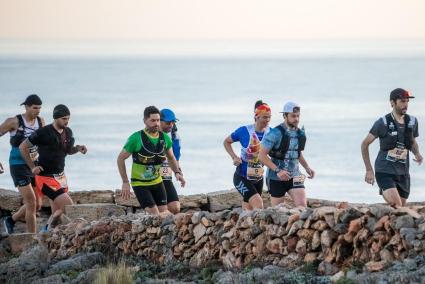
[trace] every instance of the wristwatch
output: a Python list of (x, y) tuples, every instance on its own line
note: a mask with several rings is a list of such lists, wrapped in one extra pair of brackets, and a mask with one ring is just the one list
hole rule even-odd
[(277, 174), (282, 170), (278, 167), (277, 166), (275, 170), (272, 170)]

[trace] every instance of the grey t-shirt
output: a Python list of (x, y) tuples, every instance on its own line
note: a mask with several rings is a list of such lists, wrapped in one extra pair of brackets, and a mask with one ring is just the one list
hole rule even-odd
[[(387, 160), (388, 151), (379, 150), (379, 152), (375, 161), (375, 172), (381, 173), (385, 173), (397, 175), (405, 175), (409, 173), (409, 152), (405, 163), (398, 161), (395, 162)], [(385, 136), (388, 131), (387, 124), (386, 126), (382, 118), (379, 118), (374, 124), (370, 131), (371, 134), (375, 137), (381, 139)], [(398, 141), (404, 141), (405, 124), (400, 124), (396, 121), (398, 136)], [(418, 122), (415, 118), (415, 123), (413, 127), (413, 137), (419, 137), (418, 128)]]

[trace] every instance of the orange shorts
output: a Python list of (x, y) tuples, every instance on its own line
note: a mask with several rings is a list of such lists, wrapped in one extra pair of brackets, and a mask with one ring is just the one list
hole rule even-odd
[(35, 178), (36, 188), (36, 192), (37, 196), (41, 197), (45, 194), (49, 199), (53, 200), (60, 195), (68, 192), (68, 189), (66, 177), (63, 173), (58, 175), (50, 176), (44, 176), (36, 175)]

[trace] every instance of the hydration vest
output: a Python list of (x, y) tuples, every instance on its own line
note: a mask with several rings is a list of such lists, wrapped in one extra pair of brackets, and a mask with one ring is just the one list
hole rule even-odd
[(159, 142), (155, 145), (153, 144), (145, 132), (142, 130), (141, 132), (142, 146), (139, 152), (132, 154), (133, 162), (137, 164), (146, 165), (160, 165), (166, 160), (165, 151), (165, 146), (166, 148), (165, 142), (164, 135), (162, 131), (159, 132)]
[[(273, 148), (270, 150), (269, 155), (270, 157), (275, 158), (279, 160), (284, 160), (285, 156), (288, 151), (290, 143), (291, 138), (287, 130), (281, 124), (276, 127), (281, 132), (282, 136), (281, 142), (278, 148), (277, 149)], [(298, 147), (298, 157), (300, 157), (301, 151), (303, 151), (305, 147), (306, 141), (306, 137), (304, 129), (297, 129)]]
[[(31, 133), (35, 131), (35, 130), (31, 128), (26, 126), (23, 118), (22, 115), (15, 115), (18, 120), (18, 127), (16, 131), (15, 135), (11, 136), (10, 139), (10, 143), (12, 147), (19, 147), (19, 146)], [(41, 119), (42, 118), (38, 117), (37, 118), (38, 127), (41, 128), (42, 124)], [(32, 132), (28, 134), (26, 134), (26, 129), (30, 130)]]
[(396, 148), (398, 142), (403, 143), (406, 149), (411, 150), (413, 143), (413, 128), (416, 123), (416, 119), (414, 116), (410, 116), (406, 114), (404, 116), (404, 123), (405, 127), (404, 134), (404, 139), (401, 141), (399, 141), (398, 128), (397, 124), (394, 119), (391, 113), (390, 113), (385, 116), (381, 118), (387, 128), (387, 131), (384, 137), (380, 138), (380, 149), (383, 151), (387, 151)]

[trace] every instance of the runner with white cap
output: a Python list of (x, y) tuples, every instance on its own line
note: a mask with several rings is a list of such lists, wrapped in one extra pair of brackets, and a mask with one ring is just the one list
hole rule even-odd
[(316, 174), (309, 166), (302, 153), (306, 143), (306, 137), (304, 129), (298, 127), (300, 119), (300, 106), (293, 102), (289, 102), (284, 105), (282, 113), (283, 113), (284, 122), (279, 125), (266, 134), (261, 143), (259, 158), (264, 165), (268, 167), (267, 176), (267, 182), (271, 199), (271, 205), (274, 206), (284, 202), (284, 197), (287, 192), (297, 207), (306, 207), (307, 205), (304, 182), (305, 176), (301, 172), (299, 168), (299, 163), (303, 166), (309, 178), (313, 178)]

